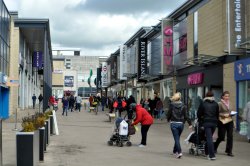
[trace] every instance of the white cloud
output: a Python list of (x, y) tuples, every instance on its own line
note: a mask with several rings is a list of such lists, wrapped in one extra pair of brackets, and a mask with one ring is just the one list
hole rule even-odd
[[(123, 44), (125, 42), (142, 26), (151, 26), (157, 24), (161, 18), (165, 17), (168, 13), (174, 10), (178, 5), (182, 4), (185, 0), (175, 0), (175, 2), (171, 0), (163, 0), (166, 2), (172, 3), (170, 10), (168, 7), (170, 5), (166, 5), (166, 9), (159, 11), (158, 12), (154, 4), (154, 11), (147, 9), (150, 5), (146, 4), (144, 7), (140, 7), (140, 13), (133, 12), (134, 8), (132, 3), (129, 7), (129, 2), (127, 5), (128, 13), (124, 9), (120, 13), (116, 10), (112, 13), (113, 10), (107, 11), (97, 11), (98, 6), (95, 8), (91, 2), (91, 8), (87, 10), (76, 10), (75, 8), (80, 5), (83, 6), (94, 0), (20, 0), (4, 0), (9, 2), (8, 6), (16, 6), (19, 13), (19, 17), (30, 18), (50, 18), (50, 24), (52, 44), (54, 46), (81, 48), (81, 55), (90, 55), (107, 56), (117, 50), (119, 45)], [(117, 6), (106, 6), (107, 10), (111, 9)], [(152, 4), (157, 1), (151, 0), (147, 2), (152, 2)], [(105, 0), (108, 2), (113, 0)], [(174, 9), (173, 6), (177, 6)], [(141, 0), (134, 0), (139, 1)]]

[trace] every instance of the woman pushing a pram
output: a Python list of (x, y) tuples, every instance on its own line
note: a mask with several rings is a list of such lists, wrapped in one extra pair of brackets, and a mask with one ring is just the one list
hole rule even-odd
[(203, 101), (200, 105), (197, 112), (197, 116), (199, 120), (200, 124), (201, 122), (204, 128), (206, 139), (205, 154), (209, 156), (207, 156), (209, 160), (214, 160), (216, 159), (214, 149), (213, 139), (212, 137), (215, 130), (218, 122), (219, 112), (219, 107), (217, 103), (214, 99), (214, 95), (212, 91), (208, 91), (210, 92), (207, 92), (206, 96)]

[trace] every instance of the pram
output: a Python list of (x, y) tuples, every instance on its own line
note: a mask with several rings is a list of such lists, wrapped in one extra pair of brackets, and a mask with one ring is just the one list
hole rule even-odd
[(205, 155), (205, 150), (206, 140), (204, 127), (202, 126), (198, 120), (195, 120), (194, 127), (194, 131), (191, 133), (189, 135), (185, 141), (189, 143), (191, 143), (191, 147), (189, 149), (189, 154), (196, 155)]
[(133, 126), (130, 126), (131, 122), (131, 120), (126, 120), (120, 117), (118, 117), (115, 121), (114, 125), (114, 129), (113, 130), (110, 138), (107, 145), (112, 146), (115, 142), (116, 146), (122, 147), (125, 142), (127, 146), (131, 146), (133, 144), (130, 141), (130, 135), (133, 135), (135, 132), (133, 128)]

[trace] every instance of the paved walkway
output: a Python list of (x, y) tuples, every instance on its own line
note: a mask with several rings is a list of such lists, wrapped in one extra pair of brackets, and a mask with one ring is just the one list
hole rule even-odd
[[(235, 157), (229, 157), (224, 154), (225, 143), (222, 143), (219, 148), (216, 161), (208, 161), (205, 157), (199, 156), (195, 156), (188, 154), (188, 146), (184, 144), (184, 140), (189, 132), (187, 128), (182, 135), (181, 141), (184, 154), (183, 159), (176, 159), (171, 155), (173, 144), (173, 139), (169, 128), (169, 124), (165, 121), (156, 120), (154, 125), (150, 129), (148, 135), (148, 146), (144, 148), (140, 148), (136, 146), (140, 141), (140, 132), (136, 133), (131, 139), (133, 146), (131, 147), (125, 147), (107, 146), (107, 141), (111, 133), (111, 130), (113, 123), (108, 122), (108, 118), (102, 111), (97, 115), (85, 111), (79, 112), (69, 112), (68, 116), (61, 116), (61, 109), (57, 113), (57, 116), (60, 135), (50, 137), (50, 144), (48, 147), (48, 151), (45, 155), (45, 159), (44, 163), (40, 163), (39, 166), (112, 166), (116, 165), (123, 166), (151, 166), (157, 164), (157, 166), (169, 165), (192, 166), (208, 166), (212, 165), (243, 166), (249, 165), (250, 160), (249, 156), (250, 152), (250, 145), (243, 137), (236, 135), (234, 143), (234, 151)], [(10, 129), (14, 129), (14, 123), (4, 122), (3, 125), (3, 152), (4, 166), (15, 166), (15, 132)]]

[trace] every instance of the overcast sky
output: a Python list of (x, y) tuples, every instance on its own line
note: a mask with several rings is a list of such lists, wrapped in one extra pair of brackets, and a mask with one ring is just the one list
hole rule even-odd
[(26, 18), (50, 18), (50, 24), (52, 43), (53, 47), (66, 47), (81, 48), (81, 55), (109, 56), (109, 55), (117, 50), (119, 46), (124, 43), (142, 26), (151, 26), (155, 25), (163, 18), (182, 4), (188, 0), (4, 0), (5, 3), (10, 11), (16, 10), (19, 13), (19, 17)]

